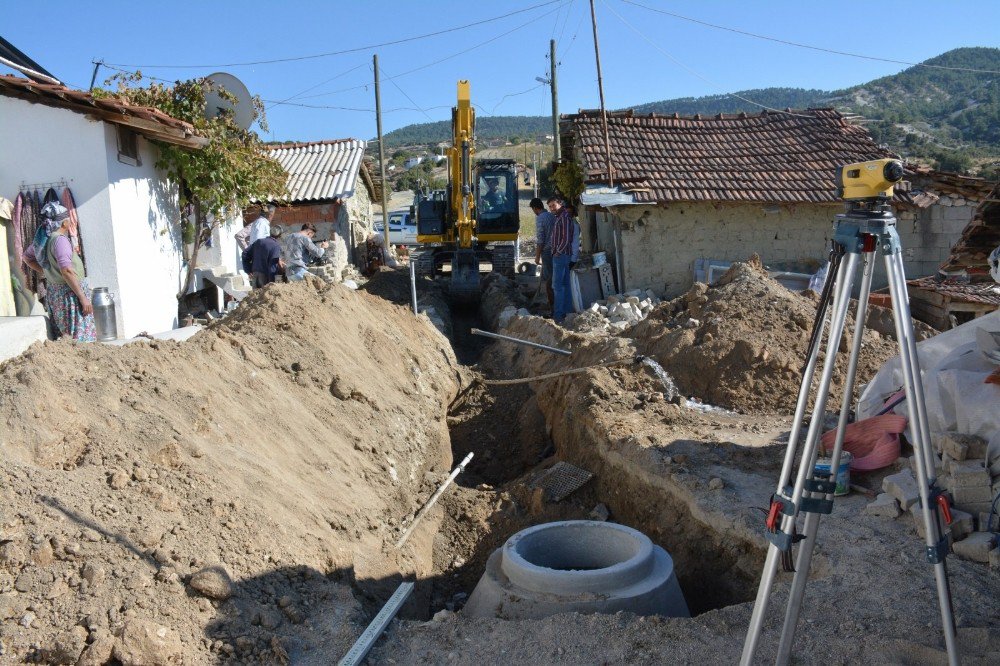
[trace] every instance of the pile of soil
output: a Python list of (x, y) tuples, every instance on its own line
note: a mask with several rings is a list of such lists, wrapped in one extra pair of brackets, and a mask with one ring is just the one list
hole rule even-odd
[(402, 525), (447, 474), (452, 463), (444, 410), (459, 391), (457, 365), (448, 342), (429, 323), (379, 299), (338, 285), (275, 284), (251, 294), (235, 312), (185, 342), (143, 342), (120, 346), (42, 343), (0, 366), (0, 610), (0, 662), (91, 663), (207, 663), (215, 661), (329, 663), (356, 639), (371, 607), (384, 601), (403, 575), (427, 576), (432, 570), (432, 543), (440, 515), (429, 516), (401, 553), (392, 547)]
[[(747, 414), (789, 413), (794, 410), (818, 299), (814, 292), (794, 293), (770, 277), (757, 258), (734, 264), (713, 287), (697, 282), (688, 293), (659, 307), (644, 321), (626, 332), (641, 353), (653, 356), (673, 376), (682, 392), (708, 403)], [(896, 342), (871, 329), (866, 329), (858, 365), (855, 397), (883, 363), (897, 353)], [(830, 410), (838, 411), (846, 374), (847, 356), (845, 352), (838, 359), (832, 381), (832, 397), (827, 403)], [(841, 340), (840, 351), (848, 350), (854, 326), (853, 316), (848, 316), (847, 335)], [(822, 355), (817, 370), (817, 382), (822, 368)]]

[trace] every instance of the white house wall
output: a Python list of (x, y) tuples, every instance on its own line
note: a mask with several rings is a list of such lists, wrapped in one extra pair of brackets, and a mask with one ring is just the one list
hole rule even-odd
[(104, 122), (90, 120), (80, 114), (0, 95), (0, 193), (13, 201), (21, 185), (65, 181), (73, 193), (80, 222), (80, 233), (86, 252), (86, 269), (91, 286), (106, 286), (117, 296), (119, 289), (116, 273), (115, 241), (112, 232), (111, 198), (109, 194)]
[(135, 166), (118, 161), (117, 127), (105, 124), (105, 146), (117, 270), (119, 284), (116, 297), (119, 307), (119, 333), (127, 338), (144, 331), (151, 333), (166, 331), (176, 327), (178, 310), (177, 294), (181, 285), (183, 255), (176, 187), (169, 185), (155, 165), (159, 150), (141, 135), (137, 139), (140, 165)]

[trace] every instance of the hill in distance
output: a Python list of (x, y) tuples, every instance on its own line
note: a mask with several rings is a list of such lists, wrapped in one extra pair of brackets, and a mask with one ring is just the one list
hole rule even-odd
[[(770, 88), (741, 91), (730, 95), (679, 98), (652, 102), (633, 107), (637, 113), (681, 114), (758, 113), (762, 106), (780, 109), (790, 108), (833, 107), (844, 113), (858, 114), (867, 119), (865, 125), (876, 139), (907, 158), (926, 161), (946, 170), (968, 171), (980, 168), (992, 177), (1000, 166), (1000, 73), (1000, 49), (995, 48), (969, 47), (952, 50), (896, 74), (838, 91), (795, 88)], [(523, 139), (551, 134), (551, 119), (547, 116), (488, 116), (477, 120), (477, 137), (481, 140), (516, 137)], [(450, 140), (450, 121), (409, 125), (385, 135), (387, 147), (436, 143)], [(954, 67), (978, 70), (982, 72), (954, 71)], [(752, 105), (739, 96), (758, 103)]]

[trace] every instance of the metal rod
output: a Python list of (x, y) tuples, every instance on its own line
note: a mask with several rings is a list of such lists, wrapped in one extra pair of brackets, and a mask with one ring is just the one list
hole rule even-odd
[(401, 548), (406, 542), (416, 526), (427, 512), (436, 502), (445, 490), (464, 469), (474, 456), (473, 452), (470, 452), (460, 464), (453, 470), (449, 476), (427, 502), (418, 512), (409, 526), (397, 542), (396, 547)]
[[(863, 340), (864, 327), (869, 294), (874, 270), (874, 250), (862, 255), (862, 279), (855, 322), (855, 329), (843, 392), (838, 427), (830, 464), (832, 477), (831, 481), (836, 484), (856, 376), (857, 367)], [(803, 529), (804, 539), (801, 543), (796, 563), (796, 570), (793, 579), (776, 661), (777, 664), (786, 664), (790, 661), (793, 641), (808, 578), (820, 520), (820, 513), (807, 513)], [(835, 341), (831, 340), (827, 351), (827, 355), (836, 353)], [(824, 495), (825, 500), (831, 500), (835, 497), (833, 492)]]
[(550, 75), (551, 97), (554, 149), (554, 161), (558, 163), (561, 158), (561, 144), (558, 119), (559, 118), (558, 107), (557, 78), (556, 45), (556, 40), (550, 39)]
[(412, 306), (414, 315), (418, 315), (418, 307), (416, 283), (416, 263), (413, 256), (411, 255), (409, 263), (410, 267), (410, 278), (411, 292)]
[[(909, 421), (914, 438), (913, 446), (923, 450), (915, 451), (918, 490), (923, 511), (926, 550), (928, 557), (934, 552), (941, 537), (936, 506), (931, 506), (929, 476), (931, 472), (926, 463), (929, 456), (929, 440), (923, 427), (916, 402), (923, 402), (924, 397), (919, 376), (919, 368), (912, 336), (912, 323), (906, 291), (901, 254), (897, 251), (886, 255), (885, 260), (894, 314), (894, 320), (900, 352), (901, 368), (903, 372)], [(935, 579), (949, 664), (956, 665), (960, 663), (956, 637), (956, 629), (945, 559), (941, 556), (934, 564)]]
[(472, 335), (478, 335), (511, 342), (567, 356), (573, 355), (571, 351), (561, 349), (513, 337), (472, 328), (470, 331)]
[(590, 4), (596, 60), (602, 124), (606, 156), (606, 162), (608, 174), (608, 187), (614, 187), (613, 179), (609, 133), (605, 105), (599, 46), (597, 22), (594, 0), (590, 0)]
[(380, 81), (378, 59), (378, 54), (373, 55), (375, 100), (376, 104), (377, 135), (379, 147), (379, 154), (380, 172), (382, 180), (382, 195), (384, 246), (384, 260), (388, 259), (390, 248), (390, 240), (388, 198), (387, 192), (388, 182), (386, 171), (384, 145), (382, 129), (382, 120), (380, 94)]
[(342, 659), (338, 662), (338, 666), (356, 666), (362, 663), (365, 657), (414, 590), (414, 582), (403, 582), (401, 584)]

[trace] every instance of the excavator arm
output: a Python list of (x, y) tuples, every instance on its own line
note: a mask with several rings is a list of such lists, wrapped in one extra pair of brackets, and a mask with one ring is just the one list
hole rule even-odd
[(474, 234), (475, 204), (473, 174), (473, 159), (475, 151), (475, 115), (471, 105), (470, 86), (468, 80), (460, 80), (457, 85), (457, 106), (453, 108), (453, 136), (452, 145), (448, 151), (451, 185), (451, 209), (454, 226), (455, 239), (459, 248), (467, 249), (472, 247)]

